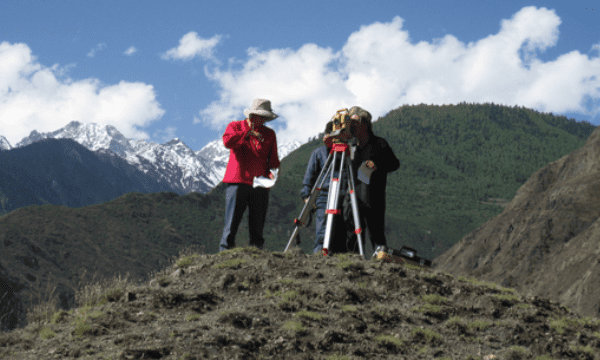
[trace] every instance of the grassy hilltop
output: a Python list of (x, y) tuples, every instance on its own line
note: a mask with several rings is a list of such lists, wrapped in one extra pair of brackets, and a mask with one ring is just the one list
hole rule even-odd
[(354, 255), (342, 254), (331, 257), (264, 251), (253, 248), (238, 248), (214, 255), (189, 252), (174, 260), (168, 267), (154, 274), (148, 283), (134, 284), (123, 278), (84, 287), (77, 294), (79, 306), (68, 311), (56, 310), (46, 305), (39, 306), (30, 313), (28, 326), (0, 336), (0, 360), (75, 359), (171, 359), (175, 360), (214, 359), (299, 359), (346, 360), (369, 359), (510, 360), (596, 359), (600, 346), (600, 322), (596, 319), (579, 317), (558, 304), (473, 278), (453, 277), (443, 273), (407, 265), (365, 261)]

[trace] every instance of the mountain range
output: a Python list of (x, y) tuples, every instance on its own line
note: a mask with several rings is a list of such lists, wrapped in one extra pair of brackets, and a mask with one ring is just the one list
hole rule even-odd
[(148, 193), (166, 191), (172, 191), (172, 187), (162, 180), (140, 171), (109, 150), (100, 149), (94, 153), (70, 138), (55, 139), (50, 138), (39, 140), (31, 144), (0, 153), (0, 216), (25, 206), (50, 204), (74, 207), (79, 207), (106, 202), (129, 192)]
[[(226, 167), (229, 155), (229, 149), (225, 148), (221, 139), (214, 140), (198, 151), (193, 151), (184, 142), (177, 138), (163, 144), (158, 144), (144, 140), (126, 139), (114, 126), (91, 123), (85, 124), (77, 121), (73, 121), (64, 127), (52, 132), (40, 133), (35, 130), (16, 144), (14, 148), (20, 148), (44, 139), (72, 139), (93, 152), (112, 152), (142, 172), (150, 174), (169, 185), (172, 191), (182, 194), (193, 192), (205, 193), (214, 187), (222, 180)], [(278, 145), (278, 154), (281, 159), (300, 146), (300, 142), (295, 141), (290, 143)], [(0, 135), (0, 150), (9, 150), (14, 149), (5, 137)]]

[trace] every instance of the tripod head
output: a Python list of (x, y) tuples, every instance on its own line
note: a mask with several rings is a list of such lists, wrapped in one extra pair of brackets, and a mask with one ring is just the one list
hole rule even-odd
[(324, 142), (330, 149), (332, 146), (332, 144), (344, 144), (356, 142), (353, 123), (357, 121), (351, 119), (350, 115), (349, 110), (344, 108), (337, 111), (333, 118), (331, 120), (331, 132), (324, 137)]

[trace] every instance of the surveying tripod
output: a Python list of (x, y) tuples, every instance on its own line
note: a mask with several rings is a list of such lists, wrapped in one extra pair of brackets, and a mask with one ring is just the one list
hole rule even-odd
[[(339, 205), (341, 187), (340, 180), (343, 179), (344, 169), (348, 174), (348, 186), (355, 228), (355, 234), (357, 234), (360, 254), (364, 259), (364, 254), (360, 223), (359, 211), (355, 191), (354, 178), (351, 163), (351, 159), (347, 156), (350, 151), (350, 146), (346, 143), (333, 143), (330, 153), (325, 164), (322, 169), (312, 190), (308, 200), (305, 204), (299, 217), (294, 220), (295, 228), (284, 252), (288, 250), (292, 242), (296, 239), (296, 244), (300, 243), (299, 232), (300, 226), (308, 226), (307, 220), (325, 181), (327, 174), (330, 174), (330, 184), (326, 209), (327, 218), (323, 249), (323, 255), (328, 257), (332, 229), (333, 225), (334, 215), (340, 215)], [(335, 177), (336, 160), (339, 153), (342, 156), (338, 166), (337, 177)]]

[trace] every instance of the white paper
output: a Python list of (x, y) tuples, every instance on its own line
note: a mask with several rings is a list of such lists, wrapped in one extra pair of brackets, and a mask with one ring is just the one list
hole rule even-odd
[(278, 177), (278, 173), (279, 169), (275, 169), (271, 169), (270, 171), (272, 175), (273, 173), (274, 178), (272, 179), (263, 176), (257, 177), (254, 178), (253, 187), (256, 188), (256, 187), (271, 188), (276, 182)]

